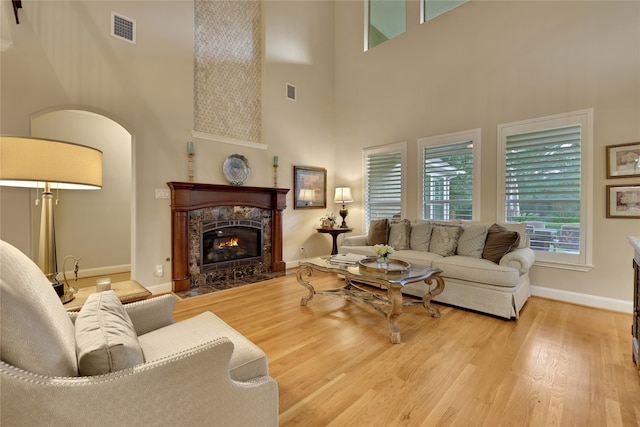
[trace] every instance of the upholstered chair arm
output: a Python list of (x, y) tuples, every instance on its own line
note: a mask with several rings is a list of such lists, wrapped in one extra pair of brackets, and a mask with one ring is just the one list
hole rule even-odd
[(519, 270), (521, 276), (526, 274), (531, 267), (535, 262), (535, 254), (533, 250), (529, 248), (518, 248), (502, 257), (498, 265), (504, 266), (511, 267)]
[(176, 297), (171, 294), (165, 294), (159, 296), (136, 302), (123, 305), (133, 324), (136, 332), (138, 336), (142, 335), (146, 333), (174, 323), (173, 312), (176, 301)]
[(271, 377), (261, 377), (245, 382), (234, 381), (230, 379), (228, 368), (234, 346), (227, 338), (221, 338), (184, 352), (159, 360), (109, 374), (92, 377), (47, 377), (29, 373), (0, 361), (0, 371), (2, 386), (0, 424), (10, 426), (58, 425), (73, 426), (100, 425), (136, 426), (164, 425), (278, 426), (278, 397), (277, 384)]
[(367, 235), (355, 235), (353, 236), (346, 236), (343, 240), (341, 246), (366, 246), (367, 244)]

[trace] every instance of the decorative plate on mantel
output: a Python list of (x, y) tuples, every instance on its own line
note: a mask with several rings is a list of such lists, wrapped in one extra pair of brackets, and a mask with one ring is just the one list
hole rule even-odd
[(231, 185), (243, 185), (250, 173), (250, 169), (248, 164), (248, 160), (243, 156), (238, 154), (231, 154), (225, 161), (223, 165), (223, 172), (225, 177)]

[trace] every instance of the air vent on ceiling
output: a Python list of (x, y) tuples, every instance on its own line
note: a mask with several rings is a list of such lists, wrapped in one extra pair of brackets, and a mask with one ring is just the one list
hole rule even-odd
[(292, 85), (293, 84), (286, 83), (286, 97), (291, 100), (296, 101), (296, 86)]
[(136, 44), (136, 21), (122, 15), (112, 12), (111, 17), (111, 35), (115, 37)]

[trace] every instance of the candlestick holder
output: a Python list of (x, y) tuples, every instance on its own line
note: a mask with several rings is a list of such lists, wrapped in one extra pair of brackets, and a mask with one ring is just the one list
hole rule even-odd
[(193, 182), (194, 180), (194, 153), (188, 153), (188, 178), (189, 182)]
[(278, 173), (277, 175), (278, 169), (278, 165), (276, 164), (273, 165), (274, 170), (273, 174), (274, 184), (274, 188), (277, 188), (278, 186), (277, 180), (278, 178)]

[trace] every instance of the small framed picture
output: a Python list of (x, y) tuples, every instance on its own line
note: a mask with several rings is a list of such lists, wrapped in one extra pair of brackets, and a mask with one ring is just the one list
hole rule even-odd
[(294, 209), (326, 208), (326, 169), (322, 168), (294, 166)]
[(606, 146), (607, 154), (607, 178), (615, 178), (636, 177), (640, 176), (640, 142)]
[(607, 185), (607, 218), (640, 218), (640, 184), (633, 184), (635, 185), (621, 186)]

